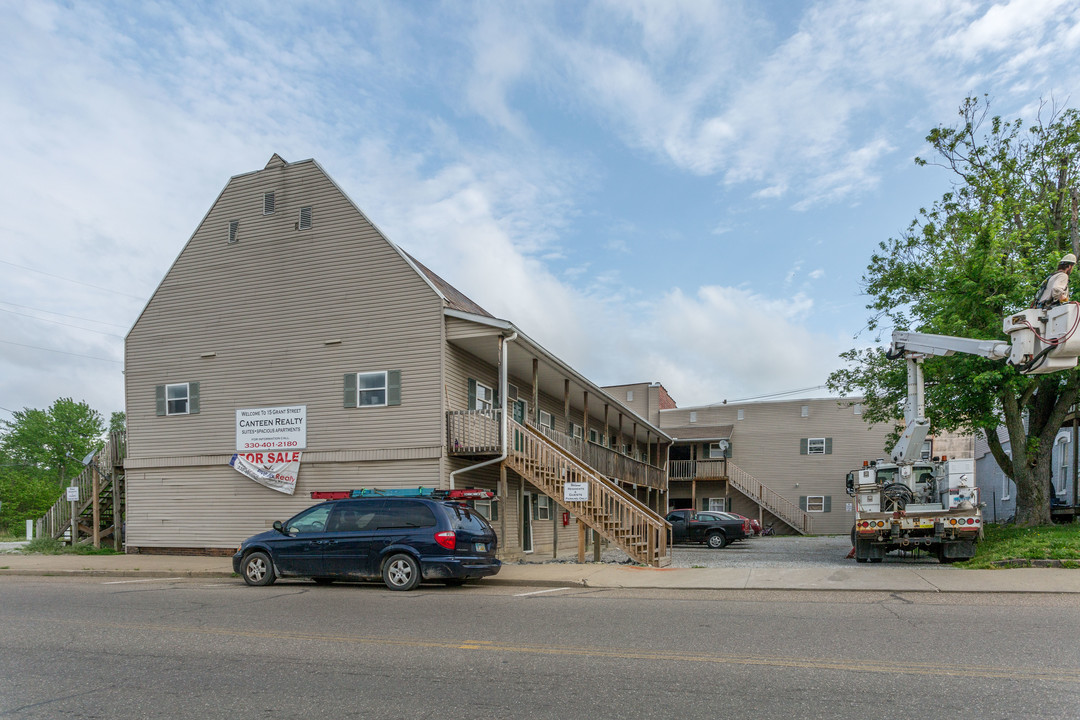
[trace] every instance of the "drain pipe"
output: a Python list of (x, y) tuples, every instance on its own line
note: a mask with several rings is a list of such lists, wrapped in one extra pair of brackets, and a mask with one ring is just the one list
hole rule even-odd
[(499, 430), (500, 436), (501, 454), (496, 458), (450, 472), (449, 485), (450, 490), (455, 489), (455, 478), (457, 474), (502, 462), (508, 455), (508, 344), (518, 338), (518, 334), (515, 330), (509, 337), (499, 336), (500, 360), (499, 369), (500, 417), (500, 425)]

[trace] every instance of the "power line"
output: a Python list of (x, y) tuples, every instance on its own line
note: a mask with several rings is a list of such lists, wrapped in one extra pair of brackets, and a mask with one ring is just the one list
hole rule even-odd
[(750, 397), (732, 400), (726, 400), (709, 404), (708, 406), (714, 406), (726, 404), (779, 397), (795, 394), (826, 388), (826, 385), (819, 385), (810, 387), (780, 392), (766, 394)]
[(0, 301), (1, 304), (24, 309), (73, 319), (77, 319), (124, 329), (129, 326), (79, 316), (75, 316), (34, 307), (22, 305), (6, 301)]
[(0, 311), (25, 317), (37, 320), (56, 324), (81, 330), (111, 337), (123, 339), (123, 336), (118, 335), (101, 331), (94, 330), (71, 324), (27, 314), (8, 310), (0, 307)]
[(0, 340), (1, 343), (39, 350), (91, 359), (123, 365), (123, 362), (112, 359), (103, 358), (76, 353), (30, 345), (8, 341)]
[(43, 271), (15, 264), (1, 259), (0, 263), (24, 270), (41, 274), (50, 277), (102, 291), (116, 294), (139, 300), (146, 300), (141, 296), (136, 296), (109, 288), (94, 285), (80, 281), (56, 275)]

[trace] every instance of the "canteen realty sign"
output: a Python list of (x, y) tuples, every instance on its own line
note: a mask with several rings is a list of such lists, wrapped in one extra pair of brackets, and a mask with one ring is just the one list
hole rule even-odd
[(250, 479), (271, 489), (290, 495), (294, 493), (302, 452), (306, 445), (306, 405), (236, 410), (236, 451), (228, 464)]

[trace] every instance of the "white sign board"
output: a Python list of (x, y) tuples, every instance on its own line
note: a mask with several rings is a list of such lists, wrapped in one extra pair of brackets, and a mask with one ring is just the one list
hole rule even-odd
[(267, 451), (302, 450), (306, 448), (306, 405), (243, 409), (236, 410), (236, 451), (242, 453), (262, 450)]
[(587, 482), (566, 482), (564, 485), (564, 502), (579, 502), (588, 501), (589, 497), (589, 490)]
[(66, 500), (70, 502), (79, 502), (80, 499), (79, 494), (79, 488), (76, 486), (70, 486), (66, 488)]

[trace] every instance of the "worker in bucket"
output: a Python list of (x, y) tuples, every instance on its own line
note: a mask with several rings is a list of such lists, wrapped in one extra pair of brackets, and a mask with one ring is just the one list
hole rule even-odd
[(1069, 277), (1076, 263), (1076, 255), (1069, 253), (1061, 258), (1056, 271), (1044, 280), (1037, 293), (1034, 306), (1041, 309), (1047, 308), (1069, 302), (1069, 291), (1068, 287)]

